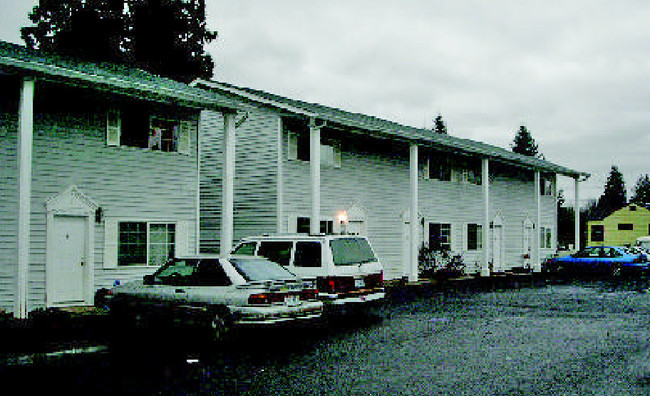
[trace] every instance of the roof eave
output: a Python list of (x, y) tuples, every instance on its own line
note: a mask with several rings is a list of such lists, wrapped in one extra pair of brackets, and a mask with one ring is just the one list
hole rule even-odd
[(81, 86), (116, 93), (147, 100), (178, 103), (189, 107), (202, 108), (207, 108), (225, 112), (238, 110), (238, 107), (226, 106), (218, 103), (206, 92), (206, 96), (177, 91), (170, 88), (123, 79), (118, 76), (91, 75), (80, 71), (59, 66), (21, 60), (5, 56), (0, 56), (0, 66), (19, 71), (23, 74), (28, 74), (36, 78), (42, 78), (62, 82), (73, 82)]

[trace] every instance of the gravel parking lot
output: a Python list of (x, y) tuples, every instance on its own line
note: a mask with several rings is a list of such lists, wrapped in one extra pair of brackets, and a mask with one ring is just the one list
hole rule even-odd
[(27, 391), (50, 391), (110, 393), (136, 391), (146, 394), (226, 394), (393, 395), (397, 394), (510, 395), (526, 394), (547, 395), (647, 395), (650, 391), (650, 292), (646, 282), (583, 281), (539, 287), (477, 293), (425, 292), (393, 299), (387, 306), (382, 320), (343, 318), (315, 328), (282, 329), (243, 333), (238, 339), (218, 346), (205, 346), (189, 334), (148, 334), (124, 343), (59, 355), (36, 357), (26, 361), (16, 360), (0, 369), (3, 386), (18, 386)]

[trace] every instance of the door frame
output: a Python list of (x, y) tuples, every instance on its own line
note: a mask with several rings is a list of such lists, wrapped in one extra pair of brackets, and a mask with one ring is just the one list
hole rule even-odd
[[(505, 233), (504, 224), (503, 220), (500, 215), (496, 215), (490, 226), (490, 236), (489, 241), (491, 249), (490, 254), (490, 260), (492, 263), (492, 272), (504, 272), (505, 262), (505, 256), (504, 258), (505, 250)], [(499, 233), (499, 247), (494, 242), (494, 236), (497, 229)], [(499, 263), (495, 263), (495, 251), (498, 251), (499, 257)]]
[(67, 306), (72, 304), (54, 302), (53, 298), (54, 288), (52, 275), (56, 265), (54, 257), (55, 243), (55, 233), (56, 217), (74, 217), (83, 218), (86, 223), (84, 239), (85, 247), (84, 255), (85, 261), (83, 275), (83, 305), (93, 305), (94, 295), (94, 220), (99, 207), (75, 186), (70, 186), (61, 193), (51, 198), (46, 201), (46, 236), (47, 240), (46, 253), (46, 278), (45, 282), (46, 296), (45, 302), (47, 307)]

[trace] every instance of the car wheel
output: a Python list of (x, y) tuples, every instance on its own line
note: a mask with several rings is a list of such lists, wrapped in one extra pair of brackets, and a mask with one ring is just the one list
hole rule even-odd
[(614, 263), (612, 266), (611, 272), (612, 276), (619, 276), (621, 275), (622, 267), (620, 264)]

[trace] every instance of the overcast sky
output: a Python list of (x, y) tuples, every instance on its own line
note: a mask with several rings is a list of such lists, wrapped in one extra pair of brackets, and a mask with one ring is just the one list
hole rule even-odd
[[(548, 161), (593, 174), (590, 180), (582, 184), (581, 199), (596, 198), (601, 194), (611, 165), (620, 167), (629, 191), (641, 174), (650, 173), (650, 4), (647, 0), (630, 1), (570, 0), (555, 1), (497, 0), (424, 0), (420, 1), (342, 0), (207, 0), (209, 28), (219, 31), (219, 38), (207, 48), (215, 60), (215, 79), (375, 116), (418, 127), (431, 127), (436, 114), (442, 114), (450, 134), (508, 148), (521, 124), (527, 126)], [(36, 2), (31, 0), (0, 0), (0, 39), (22, 44), (18, 29), (28, 23), (26, 15)], [(573, 199), (573, 181), (561, 176), (560, 184), (569, 200)]]

